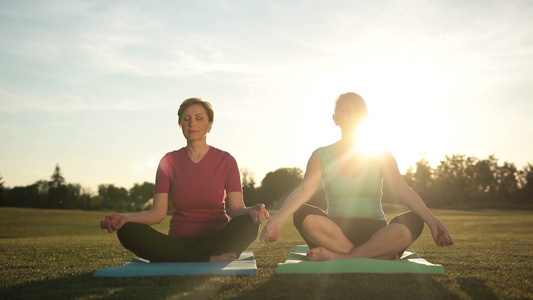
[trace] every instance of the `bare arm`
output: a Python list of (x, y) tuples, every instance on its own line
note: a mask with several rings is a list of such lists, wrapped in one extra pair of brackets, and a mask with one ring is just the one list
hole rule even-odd
[(154, 197), (152, 208), (150, 210), (137, 213), (129, 214), (122, 214), (114, 213), (106, 215), (104, 219), (100, 221), (101, 229), (107, 229), (109, 233), (110, 233), (121, 228), (125, 223), (130, 222), (140, 223), (150, 225), (157, 224), (161, 222), (166, 216), (168, 209), (168, 205), (169, 195), (166, 193), (156, 193)]
[(246, 214), (250, 215), (254, 222), (259, 223), (271, 217), (266, 209), (264, 204), (260, 203), (255, 205), (251, 207), (246, 207), (244, 203), (243, 196), (242, 192), (231, 192), (227, 194), (226, 205), (227, 213), (232, 217), (234, 217)]
[(397, 194), (404, 204), (422, 219), (430, 228), (436, 244), (442, 246), (453, 245), (454, 243), (452, 238), (447, 228), (427, 207), (419, 195), (413, 190), (409, 186), (405, 181), (398, 169), (396, 161), (390, 153), (386, 155), (385, 162), (382, 168), (382, 174), (386, 183), (391, 185), (392, 190)]
[(269, 242), (277, 240), (281, 231), (281, 227), (285, 220), (290, 216), (302, 205), (308, 201), (316, 191), (320, 183), (322, 172), (322, 165), (319, 159), (313, 154), (310, 158), (307, 165), (307, 169), (303, 179), (299, 186), (290, 194), (280, 209), (271, 219), (264, 228), (260, 236), (260, 240), (264, 242)]

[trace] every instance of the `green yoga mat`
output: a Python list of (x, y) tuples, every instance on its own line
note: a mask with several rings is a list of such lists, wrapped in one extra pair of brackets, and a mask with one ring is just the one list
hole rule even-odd
[(133, 260), (121, 266), (97, 270), (92, 275), (96, 277), (133, 277), (156, 276), (200, 275), (255, 275), (258, 273), (255, 259), (252, 252), (243, 252), (238, 261), (224, 262), (194, 262), (172, 263), (151, 263), (146, 260), (138, 258), (133, 258)]
[(427, 262), (425, 259), (421, 258), (415, 253), (406, 251), (400, 260), (387, 260), (364, 258), (353, 258), (324, 261), (308, 261), (306, 255), (310, 251), (307, 245), (299, 245), (294, 252), (291, 252), (288, 259), (283, 263), (277, 264), (277, 274), (327, 274), (350, 273), (411, 273), (434, 274), (445, 274), (444, 268), (440, 265)]

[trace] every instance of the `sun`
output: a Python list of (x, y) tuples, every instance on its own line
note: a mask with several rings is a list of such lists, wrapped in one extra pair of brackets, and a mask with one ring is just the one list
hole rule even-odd
[(377, 154), (385, 152), (391, 152), (397, 161), (400, 171), (403, 172), (423, 158), (429, 160), (432, 165), (436, 165), (442, 157), (444, 157), (448, 139), (448, 124), (444, 122), (439, 122), (441, 116), (436, 108), (427, 103), (418, 103), (410, 106), (410, 111), (402, 110), (402, 107), (391, 105), (392, 109), (384, 110), (371, 114), (368, 119), (361, 124), (358, 134), (358, 143), (364, 153), (371, 154)]
[(387, 149), (386, 141), (388, 140), (383, 129), (378, 125), (380, 124), (370, 118), (366, 118), (359, 126), (359, 128), (354, 134), (357, 141), (358, 146), (358, 150), (368, 155), (376, 154), (381, 153)]

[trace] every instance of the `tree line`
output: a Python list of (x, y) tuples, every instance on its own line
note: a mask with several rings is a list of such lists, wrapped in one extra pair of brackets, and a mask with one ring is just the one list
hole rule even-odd
[[(403, 176), (406, 181), (424, 200), (429, 207), (438, 208), (459, 208), (491, 206), (505, 207), (528, 206), (533, 205), (533, 165), (529, 164), (522, 169), (518, 169), (514, 163), (505, 162), (500, 164), (494, 154), (485, 159), (461, 155), (451, 155), (444, 158), (437, 167), (433, 168), (426, 159), (422, 159), (413, 166), (411, 166)], [(103, 210), (126, 211), (140, 211), (151, 206), (150, 200), (153, 196), (154, 184), (149, 182), (137, 183), (129, 189), (109, 184), (99, 184), (97, 194), (91, 193), (80, 185), (67, 183), (61, 172), (59, 165), (57, 165), (49, 181), (41, 180), (29, 186), (9, 188), (5, 187), (0, 175), (0, 206), (61, 209)], [(301, 182), (304, 172), (298, 168), (280, 168), (268, 173), (258, 186), (249, 170), (241, 170), (244, 197), (246, 205), (250, 206), (259, 203), (264, 203), (270, 209), (278, 209), (288, 196)], [(325, 193), (320, 187), (310, 201), (313, 205), (326, 208)], [(399, 200), (384, 181), (383, 202), (394, 202)]]
[(472, 156), (458, 155), (446, 156), (436, 168), (432, 168), (426, 159), (422, 159), (416, 163), (416, 169), (410, 168), (404, 176), (405, 180), (413, 189), (419, 193), (429, 207), (464, 207), (487, 206), (507, 207), (525, 204), (529, 205), (533, 204), (533, 166), (530, 162), (522, 169), (518, 169), (514, 163), (506, 162), (500, 164), (495, 156), (491, 155), (485, 159), (480, 159)]
[(55, 169), (49, 181), (45, 180), (40, 180), (33, 184), (23, 187), (5, 188), (0, 176), (0, 206), (35, 208), (64, 209), (99, 210), (134, 211), (141, 211), (147, 204), (148, 200), (152, 198), (155, 185), (149, 182), (145, 182), (141, 184), (136, 183), (129, 190), (122, 187), (118, 187), (113, 184), (99, 184), (97, 194), (92, 193), (78, 184), (67, 183), (61, 172), (59, 165), (56, 165)]

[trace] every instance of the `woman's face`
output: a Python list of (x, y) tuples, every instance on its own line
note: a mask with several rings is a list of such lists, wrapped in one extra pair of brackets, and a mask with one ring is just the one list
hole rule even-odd
[(212, 124), (209, 120), (206, 109), (200, 104), (193, 104), (186, 109), (183, 113), (180, 124), (184, 137), (189, 141), (204, 139), (209, 131), (211, 130)]
[(335, 111), (334, 118), (335, 124), (339, 126), (343, 129), (356, 129), (361, 122), (367, 117), (366, 107), (355, 101), (345, 100), (337, 103)]

